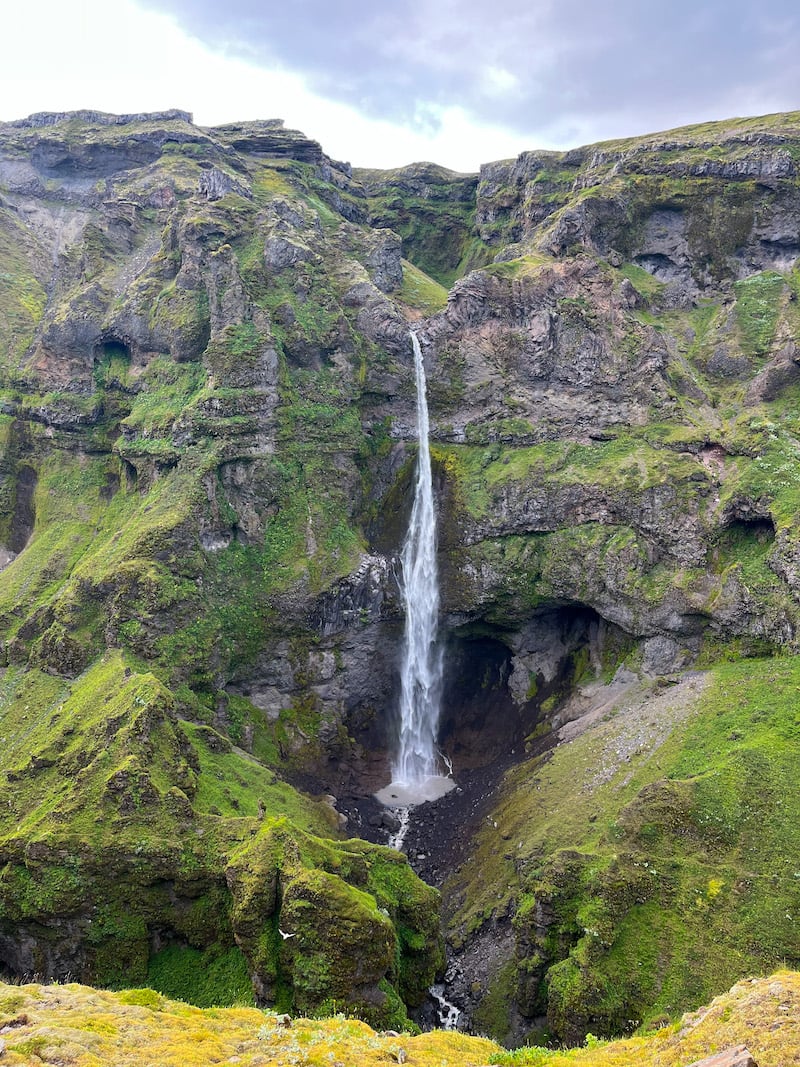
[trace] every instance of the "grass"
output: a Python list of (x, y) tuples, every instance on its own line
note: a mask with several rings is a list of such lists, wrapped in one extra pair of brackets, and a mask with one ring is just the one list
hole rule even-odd
[(775, 333), (781, 309), (781, 303), (788, 291), (786, 281), (783, 275), (772, 272), (764, 272), (749, 277), (735, 284), (736, 303), (735, 308), (742, 349), (745, 354), (752, 357), (763, 357), (769, 354)]
[[(552, 1035), (561, 1041), (576, 1042), (589, 1030), (607, 1036), (662, 1017), (673, 1018), (730, 985), (741, 974), (767, 972), (783, 961), (800, 960), (796, 928), (800, 915), (800, 887), (792, 872), (800, 844), (800, 812), (792, 782), (800, 745), (796, 708), (800, 677), (800, 659), (789, 656), (720, 664), (706, 682), (675, 697), (666, 689), (659, 711), (645, 700), (635, 715), (614, 712), (569, 743), (510, 772), (488, 825), (478, 833), (473, 857), (447, 890), (466, 900), (450, 923), (455, 939), (511, 907), (519, 945), (524, 947), (517, 966), (528, 987), (526, 1014), (546, 1014)], [(537, 915), (552, 915), (544, 933)]]
[(140, 389), (137, 393), (130, 412), (122, 421), (123, 427), (128, 427), (143, 436), (168, 436), (176, 419), (203, 387), (206, 376), (202, 365), (194, 363), (177, 363), (165, 356), (159, 356), (152, 360), (139, 380)]
[(34, 330), (43, 315), (47, 297), (42, 283), (33, 267), (37, 249), (27, 230), (20, 226), (10, 211), (2, 210), (0, 214), (0, 368), (16, 368), (33, 336)]
[[(757, 419), (751, 419), (750, 425), (755, 432), (756, 444), (753, 455), (738, 455), (735, 461), (735, 474), (724, 482), (722, 494), (723, 500), (733, 499), (737, 495), (751, 495), (755, 499), (762, 499), (769, 503), (771, 513), (778, 527), (793, 528), (800, 505), (800, 473), (797, 466), (800, 445), (792, 433), (785, 432), (777, 425), (770, 422), (763, 424)], [(737, 441), (738, 433), (734, 431), (733, 440)]]
[(579, 444), (568, 441), (552, 441), (529, 447), (512, 448), (496, 445), (485, 448), (470, 446), (436, 446), (435, 455), (451, 477), (455, 479), (461, 499), (473, 517), (482, 519), (493, 509), (497, 495), (512, 484), (591, 485), (606, 487), (613, 494), (647, 489), (662, 484), (688, 483), (703, 469), (688, 455), (678, 455), (668, 449), (654, 447), (642, 438), (622, 434), (615, 439), (594, 444)]
[(631, 282), (636, 290), (650, 301), (659, 297), (664, 289), (664, 284), (643, 268), (633, 263), (624, 263), (620, 268), (620, 273)]
[(430, 277), (407, 260), (403, 260), (403, 284), (397, 298), (403, 303), (427, 315), (431, 315), (443, 309), (447, 302), (447, 291), (444, 286)]
[(173, 945), (162, 949), (149, 959), (147, 980), (152, 989), (170, 998), (192, 1003), (201, 1008), (253, 1004), (254, 998), (246, 961), (240, 950), (235, 947), (222, 951), (215, 947), (204, 951)]
[[(251, 999), (250, 974), (290, 1005), (316, 1012), (333, 1000), (383, 1025), (407, 1021), (398, 988), (412, 1001), (419, 1000), (442, 962), (437, 893), (420, 883), (403, 858), (362, 842), (334, 843), (335, 818), (326, 805), (310, 800), (208, 726), (176, 720), (176, 697), (152, 675), (132, 668), (120, 652), (110, 652), (71, 684), (41, 672), (9, 667), (0, 681), (0, 774), (11, 799), (0, 814), (0, 906), (6, 922), (50, 926), (54, 914), (73, 922), (91, 900), (92, 922), (84, 940), (84, 973), (99, 983), (118, 987), (148, 980), (168, 994), (207, 1005)], [(278, 917), (297, 937), (281, 954), (277, 931)], [(154, 954), (150, 947), (155, 930), (167, 947)]]
[[(37, 672), (14, 670), (6, 673), (2, 725), (5, 740), (2, 767), (7, 779), (16, 782), (17, 801), (5, 813), (0, 825), (6, 839), (42, 840), (51, 836), (54, 811), (66, 814), (72, 829), (98, 844), (119, 839), (119, 828), (113, 825), (114, 808), (127, 797), (131, 803), (126, 834), (131, 837), (169, 835), (174, 831), (174, 821), (168, 816), (160, 826), (154, 806), (163, 803), (165, 793), (176, 783), (191, 789), (192, 771), (179, 754), (181, 747), (169, 715), (173, 698), (152, 674), (126, 673), (120, 653), (110, 653), (69, 686)], [(138, 733), (145, 728), (150, 733), (147, 742), (139, 744)], [(108, 818), (98, 824), (97, 815), (103, 811)], [(120, 772), (119, 789), (113, 779)]]
[(470, 267), (483, 265), (490, 257), (487, 248), (474, 232), (474, 179), (429, 169), (425, 178), (426, 192), (421, 194), (407, 186), (403, 175), (405, 168), (395, 172), (385, 172), (370, 184), (369, 208), (372, 224), (392, 229), (403, 238), (403, 255), (428, 276), (447, 288)]
[(780, 589), (780, 580), (769, 567), (769, 559), (773, 544), (773, 537), (770, 530), (766, 527), (735, 523), (722, 531), (712, 557), (721, 572), (730, 566), (736, 567), (746, 586), (756, 590), (759, 586)]
[(192, 803), (198, 812), (225, 818), (256, 818), (260, 811), (268, 818), (286, 816), (299, 828), (307, 832), (325, 835), (332, 831), (330, 809), (307, 798), (279, 778), (274, 771), (232, 749), (223, 736), (216, 734), (210, 727), (186, 722), (182, 727), (198, 759), (198, 785)]
[(11, 1065), (31, 1063), (34, 1055), (79, 1067), (89, 1067), (99, 1063), (113, 1063), (118, 1067), (132, 1067), (147, 1062), (169, 1067), (190, 1067), (235, 1059), (245, 1067), (267, 1064), (318, 1067), (340, 1062), (357, 1067), (373, 1067), (402, 1059), (421, 1067), (442, 1067), (447, 1064), (478, 1067), (499, 1051), (495, 1044), (480, 1038), (439, 1031), (418, 1036), (379, 1034), (362, 1022), (341, 1015), (323, 1020), (296, 1018), (286, 1027), (274, 1013), (243, 1007), (201, 1009), (170, 1000), (148, 989), (113, 994), (71, 984), (62, 986), (0, 987), (0, 998), (6, 994), (14, 997), (16, 1018), (27, 1015), (27, 1021), (17, 1025), (6, 1042), (5, 1060)]
[[(292, 980), (315, 1009), (343, 995), (332, 971), (345, 964), (319, 952), (320, 932), (358, 915), (388, 961), (372, 985), (389, 997), (383, 1021), (402, 1017), (397, 990), (410, 1000), (423, 990), (437, 951), (436, 902), (408, 872), (376, 851), (310, 841), (330, 829), (326, 812), (279, 779), (274, 768), (285, 758), (296, 769), (319, 758), (319, 706), (311, 692), (300, 693), (270, 722), (242, 697), (229, 699), (216, 691), (236, 670), (241, 678), (286, 625), (286, 605), (304, 604), (355, 568), (366, 547), (357, 499), (391, 475), (388, 419), (373, 453), (363, 424), (378, 395), (364, 398), (373, 368), (396, 373), (389, 356), (361, 339), (345, 295), (359, 271), (342, 256), (334, 197), (309, 165), (245, 157), (255, 197), (177, 205), (156, 257), (129, 286), (117, 286), (128, 260), (95, 219), (67, 257), (54, 297), (54, 320), (120, 321), (138, 315), (173, 353), (130, 365), (112, 341), (95, 374), (92, 397), (48, 390), (12, 375), (46, 307), (33, 243), (8, 212), (0, 212), (0, 361), (8, 370), (7, 416), (0, 424), (6, 482), (12, 487), (19, 452), (36, 467), (35, 528), (29, 547), (0, 576), (0, 618), (9, 666), (0, 683), (0, 764), (11, 806), (0, 814), (6, 913), (34, 924), (98, 899), (90, 952), (97, 978), (146, 980), (152, 931), (170, 930), (176, 941), (161, 959), (163, 988), (190, 995), (191, 976), (231, 950), (234, 911), (240, 939), (289, 1003)], [(732, 284), (732, 267), (764, 195), (752, 184), (676, 178), (675, 169), (704, 158), (740, 158), (752, 145), (720, 143), (725, 135), (780, 130), (797, 158), (797, 117), (694, 127), (657, 156), (668, 175), (608, 174), (616, 160), (600, 163), (593, 188), (554, 154), (526, 189), (499, 184), (490, 199), (495, 237), (525, 229), (524, 213), (619, 197), (621, 232), (609, 213), (607, 240), (633, 256), (636, 227), (656, 203), (686, 212), (695, 267), (719, 279), (723, 295), (692, 310), (660, 310), (661, 283), (630, 262), (620, 269), (650, 304), (636, 315), (666, 338), (677, 417), (599, 442), (517, 446), (548, 429), (507, 406), (490, 425), (467, 427), (468, 445), (435, 447), (437, 470), (454, 490), (454, 517), (441, 528), (456, 557), (498, 585), (483, 616), (507, 627), (554, 600), (616, 596), (633, 613), (685, 593), (701, 613), (714, 609), (702, 570), (649, 560), (668, 519), (695, 514), (710, 532), (715, 591), (747, 587), (755, 626), (797, 611), (768, 565), (800, 514), (796, 396), (741, 414), (747, 382), (715, 378), (708, 365), (722, 345), (757, 366), (795, 324), (798, 281), (769, 271)], [(499, 822), (517, 849), (482, 835), (459, 920), (470, 930), (513, 905), (521, 944), (534, 945), (536, 907), (553, 907), (558, 929), (523, 960), (530, 990), (542, 964), (536, 1011), (548, 1010), (559, 1033), (592, 1028), (588, 1004), (606, 1033), (704, 996), (732, 975), (791, 954), (796, 899), (780, 874), (796, 852), (791, 695), (800, 682), (783, 660), (722, 668), (693, 725), (680, 722), (656, 752), (637, 751), (606, 780), (590, 778), (626, 737), (614, 720), (510, 780)], [(374, 213), (402, 233), (407, 257), (400, 300), (426, 316), (445, 306), (445, 285), (491, 255), (474, 225), (474, 182), (434, 169), (371, 177)], [(464, 525), (495, 521), (508, 498), (581, 489), (615, 512), (619, 525), (596, 521), (462, 546)], [(144, 204), (159, 184), (184, 202), (218, 148), (199, 137), (119, 184), (132, 212), (131, 249), (139, 253), (167, 221), (167, 211)], [(262, 220), (276, 195), (294, 200), (321, 261), (276, 278), (264, 270)], [(210, 518), (232, 536), (240, 518), (217, 470), (232, 457), (253, 463), (262, 535), (211, 554), (200, 550), (197, 531)], [(230, 323), (209, 341), (211, 314), (203, 280), (191, 279), (189, 242), (218, 284), (215, 309), (226, 305), (226, 257), (236, 256), (256, 320)], [(273, 439), (253, 415), (253, 392), (232, 385), (273, 342), (280, 357), (279, 399)], [(772, 508), (776, 543), (738, 525), (715, 534), (720, 512), (744, 496)], [(564, 273), (550, 301), (560, 314), (594, 331), (602, 315), (591, 291), (573, 288)], [(293, 945), (280, 947), (276, 933), (278, 860), (291, 914), (316, 918)], [(534, 253), (486, 268), (499, 282), (542, 273), (551, 259)], [(729, 450), (717, 508), (713, 475), (690, 453), (709, 441)], [(511, 968), (491, 990), (484, 1017), (494, 1026), (522, 973)], [(450, 355), (450, 402), (464, 400), (466, 346)], [(189, 883), (205, 902), (187, 920), (168, 898)], [(290, 637), (297, 683), (315, 636), (305, 632)], [(96, 136), (74, 121), (60, 131), (74, 149)], [(113, 143), (155, 128), (146, 123), (136, 131), (101, 128), (97, 140)], [(642, 534), (642, 503), (659, 495), (657, 523)], [(131, 489), (120, 456), (139, 464), (141, 486)], [(641, 330), (625, 335), (626, 353), (654, 335)], [(62, 426), (42, 427), (39, 406), (59, 414)], [(248, 903), (231, 897), (241, 864)], [(608, 151), (653, 147), (648, 138), (618, 143)], [(235, 748), (253, 727), (253, 758)], [(407, 191), (408, 179), (426, 181), (429, 196)], [(172, 444), (175, 422), (195, 444)]]
[(483, 272), (491, 276), (508, 280), (537, 276), (541, 269), (553, 265), (553, 259), (545, 255), (537, 253), (529, 253), (524, 256), (499, 262), (493, 262), (482, 268)]
[(787, 1067), (800, 1062), (800, 1026), (795, 1005), (800, 1006), (800, 978), (796, 972), (780, 971), (771, 977), (739, 982), (730, 991), (717, 998), (706, 1008), (685, 1017), (681, 1025), (665, 1027), (651, 1034), (620, 1041), (603, 1042), (589, 1036), (584, 1048), (557, 1051), (541, 1048), (528, 1048), (492, 1055), (490, 1063), (506, 1067), (634, 1067), (682, 1067), (739, 1045), (745, 1045), (760, 1067)]
[(279, 1067), (323, 1067), (336, 1062), (363, 1067), (406, 1061), (418, 1067), (476, 1067), (488, 1063), (509, 1067), (681, 1067), (741, 1043), (745, 1044), (761, 1067), (787, 1067), (800, 1061), (800, 974), (782, 970), (769, 978), (740, 982), (706, 1008), (687, 1017), (681, 1027), (669, 1027), (627, 1040), (606, 1042), (590, 1038), (582, 1048), (559, 1050), (530, 1047), (508, 1053), (487, 1039), (437, 1030), (419, 1035), (378, 1033), (362, 1022), (339, 1015), (321, 1020), (294, 1018), (287, 1027), (275, 1014), (244, 1006), (203, 1009), (179, 1003), (146, 988), (111, 994), (75, 984), (56, 986), (0, 986), (0, 1008), (15, 1025), (7, 1033), (5, 1058), (10, 1065), (53, 1060), (80, 1067), (104, 1062), (129, 1067), (148, 1061), (168, 1067), (186, 1067), (235, 1059), (246, 1067), (269, 1063)]

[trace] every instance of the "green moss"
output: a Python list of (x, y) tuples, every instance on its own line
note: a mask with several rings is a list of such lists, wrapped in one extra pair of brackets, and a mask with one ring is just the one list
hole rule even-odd
[(747, 356), (762, 357), (769, 354), (775, 333), (780, 311), (781, 302), (787, 292), (786, 281), (782, 275), (770, 271), (751, 276), (735, 284), (736, 302), (735, 308), (742, 349)]
[(205, 357), (216, 373), (224, 380), (226, 374), (242, 365), (254, 366), (258, 360), (268, 339), (256, 327), (252, 322), (243, 322), (235, 325), (226, 326), (221, 332), (216, 335), (206, 350)]
[[(480, 831), (473, 872), (477, 880), (466, 892), (470, 910), (459, 913), (457, 923), (480, 921), (507, 903), (494, 899), (498, 885), (506, 885), (516, 913), (514, 923), (525, 951), (517, 967), (518, 991), (531, 1015), (546, 1012), (555, 1037), (575, 1041), (588, 1031), (604, 1034), (623, 1031), (655, 1017), (671, 1016), (729, 986), (741, 974), (770, 969), (777, 960), (798, 956), (792, 917), (800, 903), (797, 885), (784, 875), (798, 846), (798, 817), (790, 778), (800, 739), (794, 707), (800, 668), (796, 656), (720, 665), (706, 689), (698, 689), (688, 715), (652, 748), (644, 744), (622, 760), (614, 756), (632, 729), (633, 719), (611, 717), (547, 756), (509, 772), (500, 805), (490, 815), (498, 829)], [(514, 869), (491, 853), (498, 833), (513, 844)], [(531, 781), (535, 782), (536, 819), (531, 818)], [(544, 913), (552, 917), (544, 927), (538, 917)]]
[(656, 485), (694, 481), (703, 469), (693, 458), (661, 448), (655, 448), (642, 438), (622, 434), (613, 440), (583, 445), (571, 442), (553, 441), (530, 447), (500, 449), (498, 445), (484, 449), (466, 446), (437, 446), (432, 454), (455, 482), (460, 499), (475, 518), (483, 518), (491, 508), (494, 494), (510, 483), (519, 482), (554, 485), (587, 484), (607, 486), (612, 492), (641, 491)]
[[(439, 932), (439, 894), (416, 878), (404, 858), (388, 849), (365, 850), (362, 845), (359, 850), (367, 863), (369, 888), (377, 903), (390, 917), (394, 923), (397, 936), (398, 970), (398, 988), (406, 1003), (414, 1007), (423, 1001), (434, 978), (444, 966), (445, 960)], [(352, 849), (356, 843), (349, 843)]]
[[(384, 862), (389, 852), (357, 840), (335, 844), (296, 831), (283, 819), (266, 821), (253, 841), (247, 841), (232, 858), (228, 877), (234, 893), (233, 919), (240, 944), (270, 982), (274, 997), (298, 1011), (349, 1010), (382, 1025), (398, 1014), (397, 986), (410, 1003), (419, 1003), (437, 968), (443, 964), (438, 930), (438, 895), (415, 878), (402, 857), (391, 855), (399, 870), (389, 873)], [(259, 909), (275, 910), (271, 921), (263, 925), (256, 918)], [(361, 997), (369, 986), (384, 992), (386, 999)], [(278, 925), (290, 938), (279, 936)]]
[(526, 438), (532, 438), (535, 433), (535, 427), (528, 419), (517, 416), (506, 418), (496, 419), (478, 424), (470, 424), (466, 427), (465, 434), (466, 440), (469, 445), (488, 445), (496, 441), (507, 443), (519, 444), (524, 443)]
[(122, 349), (122, 346), (107, 344), (102, 357), (95, 365), (94, 379), (96, 387), (102, 390), (109, 389), (113, 390), (124, 389), (129, 385), (130, 377), (130, 355)]
[(27, 1057), (34, 1056), (41, 1061), (41, 1054), (45, 1049), (63, 1044), (58, 1038), (54, 1038), (50, 1036), (34, 1036), (11, 1046), (13, 1053)]
[(329, 810), (324, 805), (313, 802), (277, 777), (275, 773), (255, 760), (233, 751), (229, 742), (209, 727), (187, 723), (182, 726), (198, 761), (198, 788), (193, 797), (193, 805), (198, 812), (209, 813), (226, 818), (255, 818), (260, 812), (267, 817), (288, 816), (296, 826), (309, 832), (323, 834), (330, 831)]
[(160, 995), (152, 989), (142, 988), (144, 989), (131, 989), (118, 993), (118, 1003), (147, 1008), (152, 1011), (159, 1011), (163, 1004), (163, 1001)]
[(756, 191), (754, 182), (706, 183), (694, 180), (691, 192), (691, 210), (687, 230), (689, 244), (695, 259), (695, 273), (704, 268), (716, 279), (728, 278), (736, 273), (730, 259), (748, 240), (752, 232), (755, 216)]
[(239, 949), (234, 946), (222, 952), (218, 947), (201, 951), (191, 948), (172, 945), (164, 948), (150, 958), (147, 971), (147, 980), (154, 990), (172, 999), (186, 1001), (201, 1007), (240, 1005), (253, 1005), (254, 997), (245, 958)]
[(513, 1000), (517, 982), (516, 964), (510, 960), (501, 968), (475, 1010), (473, 1015), (475, 1028), (482, 1034), (486, 1035), (501, 1043), (509, 1040), (511, 1025), (509, 1006)]
[(341, 878), (320, 870), (299, 870), (285, 886), (280, 921), (297, 935), (286, 946), (291, 956), (295, 1006), (302, 1011), (321, 1003), (334, 1001), (345, 1005), (357, 985), (356, 975), (360, 972), (377, 982), (391, 966), (395, 951), (395, 939), (390, 920), (380, 912), (372, 896), (344, 882)]
[(530, 253), (521, 257), (488, 264), (482, 268), (483, 272), (492, 276), (508, 280), (534, 276), (539, 273), (543, 267), (553, 266), (553, 259), (541, 253)]
[(760, 587), (771, 589), (779, 589), (781, 584), (779, 579), (769, 567), (768, 561), (773, 542), (773, 535), (767, 526), (735, 523), (721, 531), (713, 556), (718, 568), (723, 574), (730, 567), (735, 567), (740, 578), (748, 588), (755, 591)]
[(205, 289), (192, 289), (178, 287), (172, 280), (157, 295), (150, 308), (150, 321), (152, 328), (168, 335), (178, 335), (182, 348), (194, 358), (199, 358), (207, 344), (210, 334), (208, 295)]
[(426, 315), (431, 315), (445, 307), (447, 302), (447, 290), (440, 284), (429, 277), (421, 270), (405, 259), (403, 265), (403, 284), (397, 298), (402, 302)]
[(15, 915), (19, 921), (36, 918), (49, 911), (57, 911), (59, 907), (74, 907), (82, 900), (85, 889), (85, 882), (82, 878), (77, 863), (61, 864), (51, 866), (36, 876), (23, 866), (7, 866), (0, 876), (3, 894), (13, 899)]
[(620, 273), (631, 282), (636, 290), (643, 296), (649, 300), (653, 300), (659, 297), (664, 289), (664, 284), (643, 268), (633, 263), (624, 263), (620, 269)]
[(130, 412), (122, 421), (122, 425), (132, 428), (137, 434), (149, 437), (156, 435), (167, 435), (178, 417), (197, 395), (205, 382), (206, 374), (201, 364), (177, 363), (164, 356), (152, 359), (139, 381), (141, 387), (137, 393)]
[(735, 460), (735, 469), (723, 484), (721, 497), (725, 503), (739, 495), (749, 496), (769, 502), (771, 512), (777, 526), (792, 527), (800, 507), (800, 475), (796, 463), (796, 444), (792, 434), (782, 431), (776, 424), (752, 416), (749, 421), (750, 429), (755, 432), (758, 452), (754, 455), (738, 455)]
[(291, 179), (293, 171), (291, 161), (281, 161), (273, 160), (259, 168), (254, 175), (252, 186), (255, 198), (261, 203), (267, 203), (277, 196), (290, 196), (294, 194), (295, 189)]
[[(349, 573), (357, 563), (364, 545), (363, 536), (348, 518), (349, 508), (344, 488), (329, 478), (324, 454), (313, 454), (310, 440), (318, 430), (304, 424), (304, 414), (312, 410), (318, 412), (327, 406), (298, 402), (286, 411), (287, 422), (297, 426), (302, 440), (293, 448), (287, 448), (287, 461), (274, 463), (277, 510), (266, 527), (263, 547), (259, 559), (264, 592), (269, 594), (305, 581), (314, 592), (324, 588), (336, 577)], [(331, 406), (326, 408), (343, 432), (356, 433), (357, 416), (352, 412), (342, 418), (341, 408)]]
[[(7, 738), (3, 762), (5, 773), (21, 783), (18, 800), (5, 818), (5, 834), (23, 834), (29, 841), (48, 836), (50, 813), (57, 809), (69, 816), (70, 822), (94, 839), (118, 833), (110, 823), (96, 823), (99, 811), (111, 816), (120, 802), (130, 811), (129, 833), (136, 834), (135, 822), (147, 823), (159, 801), (159, 789), (167, 790), (176, 780), (191, 790), (191, 773), (180, 749), (180, 743), (166, 717), (172, 698), (152, 675), (125, 674), (124, 662), (118, 654), (109, 654), (67, 690), (63, 682), (52, 685), (50, 698), (25, 703), (32, 685), (42, 685), (38, 672), (13, 672), (4, 696), (3, 723)], [(152, 733), (145, 745), (139, 746), (136, 735), (146, 724)], [(138, 756), (149, 752), (152, 761), (146, 772), (141, 766)], [(78, 765), (88, 769), (76, 782), (74, 770)], [(106, 733), (109, 724), (114, 724), (110, 741)], [(160, 833), (159, 825), (153, 825), (150, 832)]]
[(92, 955), (92, 978), (98, 984), (114, 988), (128, 984), (136, 985), (145, 982), (149, 947), (146, 921), (137, 906), (131, 907), (129, 901), (104, 901), (96, 909), (87, 939)]
[(41, 319), (47, 300), (47, 294), (34, 266), (37, 259), (37, 250), (27, 230), (20, 225), (9, 210), (0, 210), (0, 368), (13, 368), (17, 366), (32, 339), (34, 330)]
[[(460, 176), (426, 164), (385, 172), (358, 172), (370, 192), (370, 212), (372, 225), (390, 228), (403, 237), (403, 256), (442, 286), (448, 287), (467, 270), (485, 264), (491, 256), (488, 247), (474, 234), (475, 180), (473, 176)], [(408, 183), (404, 171), (415, 171), (425, 167), (426, 173), (420, 176), (426, 188), (424, 192), (415, 188), (418, 175), (412, 174)]]
[[(417, 1003), (441, 963), (437, 895), (417, 880), (403, 858), (360, 841), (340, 846), (307, 832), (331, 832), (331, 814), (325, 805), (312, 803), (211, 728), (174, 721), (172, 695), (152, 676), (133, 672), (115, 652), (69, 685), (38, 672), (7, 669), (0, 690), (0, 731), (6, 739), (0, 771), (14, 786), (15, 800), (0, 823), (0, 849), (40, 846), (36, 860), (0, 864), (0, 910), (4, 922), (31, 923), (46, 930), (52, 916), (80, 915), (90, 901), (93, 921), (87, 935), (88, 970), (94, 981), (110, 986), (147, 982), (163, 992), (200, 1004), (251, 1001), (248, 971), (232, 934), (281, 1004), (315, 1012), (332, 1000), (380, 1023), (399, 1018), (398, 987)], [(362, 1000), (352, 992), (365, 982), (383, 989), (384, 1000)], [(149, 948), (153, 929), (175, 942), (150, 959)], [(295, 943), (287, 947), (277, 933), (279, 922), (298, 928)]]

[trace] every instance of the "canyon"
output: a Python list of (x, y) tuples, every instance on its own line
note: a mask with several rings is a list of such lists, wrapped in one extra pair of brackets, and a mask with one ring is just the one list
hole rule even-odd
[[(184, 111), (147, 114), (47, 113), (0, 125), (0, 781), (0, 970), (9, 978), (75, 979), (109, 987), (149, 986), (201, 1006), (247, 1001), (299, 1013), (353, 1013), (381, 1028), (437, 1022), (428, 989), (439, 978), (466, 1026), (504, 1042), (579, 1041), (678, 1016), (746, 976), (800, 959), (796, 696), (800, 683), (800, 414), (800, 114), (733, 120), (559, 152), (528, 152), (463, 176), (426, 162), (391, 171), (355, 170), (277, 119), (200, 129)], [(373, 796), (390, 781), (397, 738), (405, 615), (399, 577), (419, 455), (413, 328), (427, 378), (443, 665), (438, 743), (458, 788), (413, 810), (403, 853), (387, 848), (397, 818)]]

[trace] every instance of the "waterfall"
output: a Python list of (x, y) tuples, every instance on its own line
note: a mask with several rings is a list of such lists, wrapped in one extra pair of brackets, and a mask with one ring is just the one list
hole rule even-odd
[(439, 605), (439, 596), (436, 551), (436, 518), (433, 495), (429, 440), (429, 425), (424, 364), (419, 339), (412, 330), (411, 339), (414, 353), (417, 395), (418, 453), (414, 499), (408, 530), (401, 554), (401, 591), (405, 612), (405, 636), (401, 671), (400, 726), (399, 748), (393, 767), (393, 778), (398, 784), (414, 785), (438, 774), (436, 741), (440, 709), (442, 657), (436, 645)]
[(392, 767), (393, 781), (374, 795), (385, 805), (400, 810), (402, 826), (393, 840), (394, 847), (401, 848), (409, 822), (403, 811), (421, 803), (438, 799), (455, 786), (449, 762), (445, 759), (448, 775), (441, 774), (437, 740), (442, 682), (442, 656), (437, 644), (439, 597), (436, 552), (436, 524), (429, 444), (429, 424), (423, 358), (418, 337), (411, 331), (411, 340), (414, 354), (417, 394), (418, 452), (413, 504), (407, 533), (401, 552), (400, 590), (405, 611), (405, 631), (401, 665), (400, 728), (397, 752)]

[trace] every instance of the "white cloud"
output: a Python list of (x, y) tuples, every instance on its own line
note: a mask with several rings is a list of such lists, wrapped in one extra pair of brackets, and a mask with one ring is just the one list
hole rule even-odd
[(502, 96), (512, 91), (519, 86), (519, 78), (514, 74), (506, 69), (496, 66), (488, 66), (481, 71), (482, 90), (490, 96)]
[[(40, 0), (36, 3), (15, 4), (5, 13), (0, 56), (0, 119), (15, 119), (36, 111), (59, 111), (85, 108), (117, 112), (149, 111), (175, 107), (192, 111), (198, 125), (215, 125), (234, 120), (278, 117), (320, 141), (330, 155), (364, 166), (390, 167), (425, 158), (459, 170), (476, 170), (480, 162), (513, 155), (527, 147), (520, 135), (474, 122), (458, 107), (435, 109), (435, 120), (412, 129), (387, 121), (366, 118), (347, 105), (326, 100), (309, 91), (299, 76), (278, 70), (266, 70), (240, 58), (213, 51), (184, 32), (171, 17), (143, 10), (130, 0), (83, 0), (79, 3)], [(506, 86), (505, 72), (497, 68), (491, 75), (498, 90)]]

